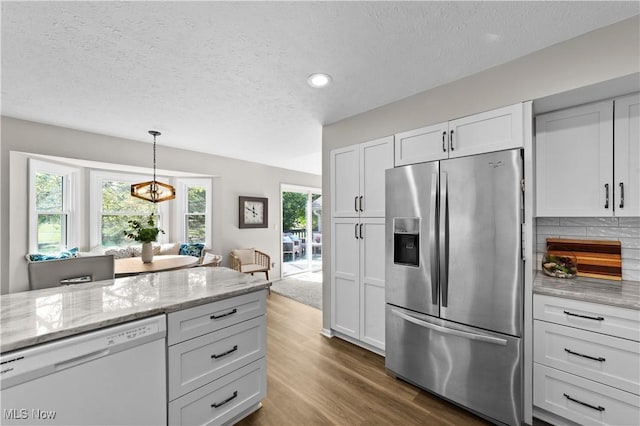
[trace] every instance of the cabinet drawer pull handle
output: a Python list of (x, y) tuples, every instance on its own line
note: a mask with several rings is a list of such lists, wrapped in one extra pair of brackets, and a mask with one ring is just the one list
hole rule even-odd
[(567, 394), (565, 393), (562, 394), (569, 400), (598, 411), (605, 411), (605, 408), (601, 406), (595, 406), (578, 400), (573, 398)]
[(604, 318), (599, 316), (597, 317), (590, 316), (578, 314), (573, 313), (565, 310), (566, 311), (562, 311), (567, 315), (572, 316), (589, 319), (600, 321), (603, 321), (604, 319)]
[(445, 130), (442, 135), (442, 148), (443, 152), (446, 152), (447, 149), (446, 144), (446, 137), (447, 133)]
[(219, 315), (211, 315), (210, 319), (217, 319), (225, 317), (237, 313), (237, 309), (235, 308), (232, 309), (232, 310), (226, 313)]
[(453, 151), (454, 151), (453, 136), (454, 138), (454, 130), (451, 130), (450, 133), (450, 150)]
[(212, 357), (210, 358), (217, 359), (232, 353), (238, 350), (238, 346), (237, 345), (233, 345), (235, 346), (231, 349), (226, 351), (220, 354), (216, 354), (210, 356)]
[(604, 185), (605, 189), (605, 203), (604, 208), (607, 209), (609, 208), (609, 184), (606, 184)]
[(624, 183), (622, 182), (619, 183), (620, 189), (620, 203), (619, 208), (624, 208)]
[(606, 361), (606, 359), (602, 357), (595, 357), (587, 355), (572, 351), (572, 350), (565, 348), (564, 350), (568, 353), (574, 355), (593, 360), (597, 361), (602, 362)]
[(224, 405), (232, 400), (237, 397), (238, 393), (237, 391), (234, 391), (232, 396), (231, 396), (223, 401), (216, 403), (211, 404), (211, 407), (214, 408), (218, 408)]

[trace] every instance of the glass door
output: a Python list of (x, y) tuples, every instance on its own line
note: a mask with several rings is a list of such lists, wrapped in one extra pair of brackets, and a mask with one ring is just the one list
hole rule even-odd
[(281, 268), (283, 277), (299, 273), (322, 271), (322, 197), (319, 189), (300, 187), (289, 185), (283, 185), (281, 193), (282, 207), (282, 263)]

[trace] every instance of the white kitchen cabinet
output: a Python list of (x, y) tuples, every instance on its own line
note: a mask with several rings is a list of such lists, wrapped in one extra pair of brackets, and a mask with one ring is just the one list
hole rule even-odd
[(377, 349), (384, 350), (385, 344), (385, 273), (384, 269), (385, 233), (385, 218), (333, 218), (332, 223), (332, 252), (331, 292), (332, 296), (331, 327), (335, 331)]
[(213, 425), (233, 423), (259, 408), (260, 400), (266, 396), (266, 291), (262, 290), (167, 314), (168, 369), (169, 425), (202, 424)]
[(437, 124), (422, 128), (395, 134), (395, 167), (399, 166), (458, 157), (522, 147), (524, 142), (523, 129), (524, 125), (523, 112), (523, 104), (519, 103), (513, 105)]
[(640, 93), (614, 99), (615, 114), (614, 121), (614, 184), (613, 191), (616, 195), (615, 216), (640, 216)]
[(533, 392), (534, 416), (556, 423), (565, 419), (582, 424), (640, 424), (640, 311), (544, 295), (534, 294), (534, 387)]
[(385, 170), (393, 167), (393, 137), (389, 136), (371, 141), (342, 148), (331, 151), (331, 205), (332, 217), (384, 217), (385, 207)]
[(637, 94), (580, 106), (536, 116), (536, 216), (560, 217), (565, 216), (582, 217), (637, 216), (640, 212), (640, 177), (639, 100)]

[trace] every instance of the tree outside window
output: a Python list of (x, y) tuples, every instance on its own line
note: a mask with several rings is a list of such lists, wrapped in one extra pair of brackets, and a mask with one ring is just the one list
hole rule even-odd
[(65, 198), (64, 194), (65, 186), (65, 177), (59, 174), (47, 172), (35, 172), (35, 197), (36, 219), (37, 223), (36, 230), (37, 251), (40, 253), (50, 253), (59, 251), (67, 246), (67, 235), (68, 211), (65, 207)]
[(187, 190), (187, 207), (185, 215), (185, 230), (187, 242), (192, 243), (205, 243), (206, 237), (206, 188), (198, 186), (189, 186)]
[(120, 246), (131, 245), (135, 243), (125, 237), (123, 231), (128, 229), (128, 220), (143, 220), (152, 213), (157, 214), (158, 220), (160, 219), (157, 205), (131, 196), (130, 191), (131, 182), (112, 179), (103, 179), (101, 187), (102, 202), (101, 207), (102, 212), (100, 225), (101, 233), (101, 243), (103, 247)]

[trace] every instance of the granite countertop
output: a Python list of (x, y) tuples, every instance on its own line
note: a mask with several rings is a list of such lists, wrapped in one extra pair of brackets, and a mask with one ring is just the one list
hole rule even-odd
[(141, 275), (91, 283), (0, 295), (0, 352), (5, 352), (72, 335), (162, 313), (167, 313), (267, 288), (271, 282), (226, 268), (200, 267)]
[(539, 271), (534, 279), (533, 288), (534, 293), (561, 297), (596, 303), (604, 304), (626, 308), (640, 310), (640, 282), (632, 281), (616, 281), (578, 277), (571, 279), (565, 279), (549, 277)]

